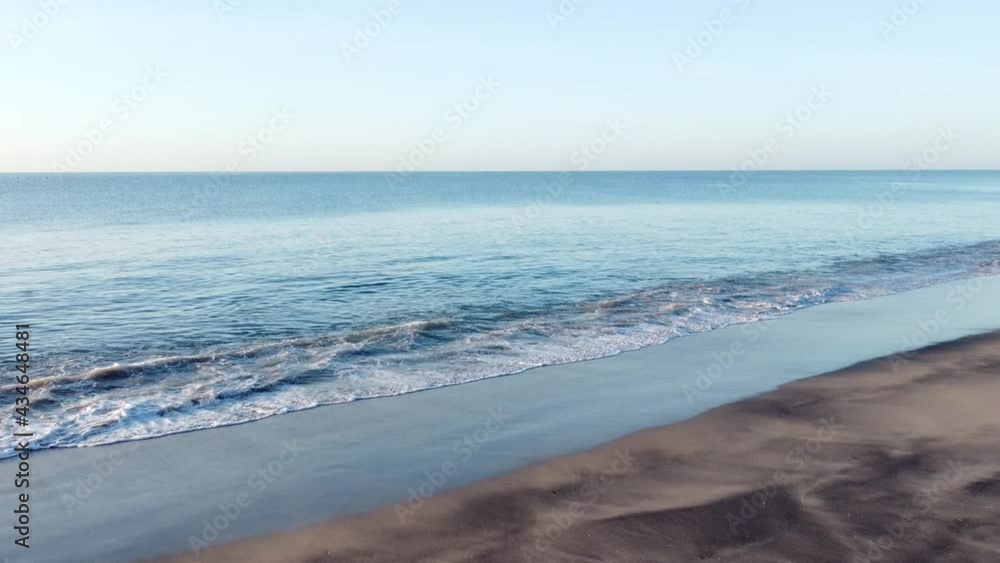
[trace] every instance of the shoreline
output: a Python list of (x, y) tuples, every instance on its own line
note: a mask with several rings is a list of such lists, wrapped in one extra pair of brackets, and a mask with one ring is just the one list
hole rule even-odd
[[(784, 317), (802, 312), (811, 308), (839, 304), (857, 303), (909, 293), (937, 285), (961, 284), (991, 276), (973, 276), (931, 285), (896, 291), (885, 295), (863, 296), (846, 300), (833, 300), (816, 304), (810, 304), (786, 311), (770, 314), (751, 320), (737, 320), (716, 327), (669, 337), (665, 340), (639, 344), (592, 356), (573, 359), (557, 359), (547, 363), (518, 368), (505, 372), (478, 376), (464, 380), (450, 381), (413, 389), (397, 390), (387, 394), (357, 397), (329, 402), (321, 402), (235, 421), (220, 422), (204, 426), (184, 427), (174, 429), (158, 428), (159, 434), (117, 437), (104, 441), (48, 445), (35, 451), (97, 447), (163, 438), (172, 435), (237, 426), (257, 422), (271, 417), (309, 410), (379, 399), (390, 399), (412, 394), (430, 392), (451, 387), (467, 385), (490, 379), (518, 376), (534, 370), (577, 365), (606, 360), (645, 349), (663, 346), (673, 341), (715, 331), (753, 326), (769, 325)], [(197, 352), (170, 354), (130, 360), (123, 363), (100, 363), (82, 370), (58, 375), (50, 375), (32, 379), (28, 386), (32, 389), (39, 389), (60, 384), (119, 379), (151, 367), (168, 366), (189, 362), (200, 363), (221, 355), (237, 356), (252, 354), (261, 349), (278, 346), (273, 342), (261, 343), (230, 344)], [(363, 332), (393, 329), (412, 324), (435, 324), (440, 321), (414, 321), (414, 322), (361, 330)], [(16, 452), (4, 451), (0, 453), (0, 461), (14, 457)], [(0, 385), (0, 393), (13, 392), (15, 385)], [(320, 337), (301, 337), (294, 341), (315, 340)]]
[[(223, 429), (256, 423), (273, 417), (376, 400), (390, 400), (411, 395), (470, 385), (490, 380), (520, 376), (533, 371), (577, 366), (595, 362), (602, 362), (651, 348), (659, 348), (683, 338), (695, 337), (717, 331), (735, 330), (756, 326), (768, 326), (784, 318), (807, 311), (812, 308), (860, 303), (903, 295), (936, 287), (968, 284), (971, 280), (981, 283), (981, 280), (994, 279), (1000, 281), (1000, 276), (975, 276), (907, 290), (896, 293), (866, 297), (848, 301), (833, 301), (809, 306), (756, 320), (736, 322), (701, 332), (695, 332), (674, 337), (662, 342), (621, 350), (601, 356), (532, 366), (516, 371), (453, 383), (449, 383), (387, 395), (361, 397), (342, 402), (322, 403), (290, 411), (270, 414), (257, 418), (211, 426), (171, 431), (167, 433), (137, 438), (125, 438), (101, 443), (46, 447), (32, 452), (41, 452), (117, 446), (152, 441), (178, 435)], [(127, 367), (115, 364), (95, 368), (73, 377), (83, 380), (92, 378), (93, 372), (106, 372), (122, 370)], [(43, 384), (48, 378), (34, 379), (30, 385), (34, 388)], [(0, 457), (0, 462), (15, 457), (14, 453)], [(908, 343), (912, 350), (921, 348)]]
[[(953, 308), (948, 299), (956, 286), (955, 282), (874, 299), (816, 306), (764, 323), (734, 326), (599, 360), (534, 369), (515, 377), (493, 378), (438, 390), (296, 412), (244, 424), (97, 447), (44, 450), (31, 455), (44, 478), (32, 483), (36, 529), (45, 534), (32, 556), (37, 563), (59, 563), (76, 551), (81, 537), (88, 537), (89, 556), (104, 563), (123, 563), (184, 552), (204, 530), (203, 522), (226, 517), (212, 546), (364, 514), (405, 498), (448, 460), (458, 469), (435, 493), (456, 489), (562, 455), (583, 451), (633, 432), (685, 420), (716, 407), (775, 389), (784, 383), (839, 369), (863, 360), (895, 353), (926, 343), (937, 343), (1000, 329), (1000, 276), (981, 278), (982, 287), (964, 309)], [(247, 483), (250, 477), (280, 458), (285, 440), (295, 440), (305, 450), (262, 490)], [(474, 441), (491, 408), (511, 415), (483, 444)], [(688, 402), (682, 385), (698, 386), (699, 372), (715, 373), (716, 366), (724, 368), (722, 378)], [(219, 507), (232, 504), (241, 493), (249, 493), (253, 504), (230, 520)], [(745, 344), (745, 352), (726, 369), (715, 358), (738, 342)], [(950, 321), (928, 332), (920, 326), (946, 308), (951, 313)], [(117, 460), (112, 474), (101, 476), (95, 470)], [(11, 483), (0, 482), (0, 495), (14, 494)], [(471, 453), (458, 443), (468, 438), (476, 449)], [(93, 488), (79, 485), (90, 478)]]
[(1000, 331), (876, 359), (783, 385), (773, 391), (715, 408), (688, 420), (634, 433), (584, 452), (555, 457), (505, 475), (423, 499), (398, 502), (365, 515), (256, 538), (163, 559), (159, 563), (207, 562), (434, 561), (572, 561), (586, 553), (596, 561), (691, 561), (838, 561), (987, 560), (1000, 552), (1000, 420), (991, 399), (1000, 395)]

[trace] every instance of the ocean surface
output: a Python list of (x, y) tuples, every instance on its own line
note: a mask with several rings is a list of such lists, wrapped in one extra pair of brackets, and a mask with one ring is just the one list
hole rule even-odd
[[(865, 299), (959, 279), (1000, 273), (1000, 172), (762, 172), (736, 186), (728, 173), (602, 172), (559, 175), (555, 173), (423, 173), (392, 187), (381, 174), (170, 174), (0, 175), (0, 321), (8, 323), (9, 359), (0, 364), (0, 390), (13, 406), (15, 324), (30, 324), (31, 422), (35, 449), (104, 444), (243, 422), (317, 406), (406, 393), (520, 372), (533, 367), (599, 358), (738, 323), (755, 322), (821, 303)], [(14, 417), (0, 416), (0, 457), (12, 456)], [(607, 385), (627, 385), (627, 375)]]

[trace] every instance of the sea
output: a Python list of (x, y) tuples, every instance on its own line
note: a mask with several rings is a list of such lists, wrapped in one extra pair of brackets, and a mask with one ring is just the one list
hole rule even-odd
[[(759, 172), (748, 177), (724, 172), (548, 172), (416, 173), (404, 178), (377, 173), (3, 174), (0, 179), (0, 321), (0, 394), (10, 412), (0, 418), (0, 458), (14, 455), (17, 354), (29, 353), (29, 425), (34, 449), (91, 446), (242, 423), (304, 409), (415, 392), (524, 372), (535, 367), (601, 358), (736, 324), (758, 322), (824, 303), (868, 299), (950, 281), (1000, 274), (1000, 171), (909, 171), (905, 172)], [(15, 325), (29, 325), (28, 350), (16, 350)], [(607, 386), (628, 385), (628, 373), (607, 382)]]

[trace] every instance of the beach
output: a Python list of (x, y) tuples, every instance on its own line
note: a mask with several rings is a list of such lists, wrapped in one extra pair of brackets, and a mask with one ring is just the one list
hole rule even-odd
[[(793, 381), (842, 369), (858, 362), (1000, 330), (995, 312), (1000, 304), (1000, 276), (947, 283), (874, 299), (814, 306), (773, 320), (727, 327), (608, 358), (535, 369), (519, 374), (423, 392), (306, 410), (243, 424), (94, 447), (58, 448), (32, 453), (32, 482), (33, 562), (50, 563), (76, 559), (85, 545), (85, 560), (103, 563), (126, 563), (159, 557), (193, 555), (195, 546), (202, 561), (220, 546), (362, 516), (383, 508), (395, 518), (394, 504), (405, 503), (415, 494), (431, 498), (406, 519), (406, 527), (424, 520), (425, 510), (447, 494), (541, 463), (588, 450), (627, 435), (687, 420), (719, 407), (768, 392)], [(704, 473), (705, 479), (739, 473), (743, 465)], [(0, 495), (14, 495), (13, 481), (0, 481)], [(755, 462), (793, 469), (780, 458)], [(442, 483), (440, 476), (450, 462), (455, 467)], [(748, 465), (754, 476), (768, 470)]]
[(1000, 391), (1000, 334), (992, 333), (864, 362), (832, 373), (789, 383), (771, 392), (722, 406), (684, 422), (635, 433), (585, 452), (551, 459), (503, 476), (425, 499), (403, 500), (366, 515), (244, 541), (160, 561), (166, 563), (196, 562), (479, 561), (502, 562), (527, 561), (830, 561), (990, 561), (1000, 557), (1000, 416), (995, 407)]

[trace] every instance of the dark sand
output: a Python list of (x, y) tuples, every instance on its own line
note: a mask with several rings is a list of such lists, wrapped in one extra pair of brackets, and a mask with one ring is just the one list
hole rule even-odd
[(918, 353), (870, 361), (835, 373), (790, 383), (770, 393), (717, 408), (691, 420), (634, 434), (582, 453), (558, 458), (408, 506), (406, 500), (364, 516), (203, 550), (197, 558), (191, 552), (159, 562), (244, 563), (307, 562), (593, 561), (624, 562), (738, 561), (749, 562), (1000, 562), (1000, 333), (927, 348)]

